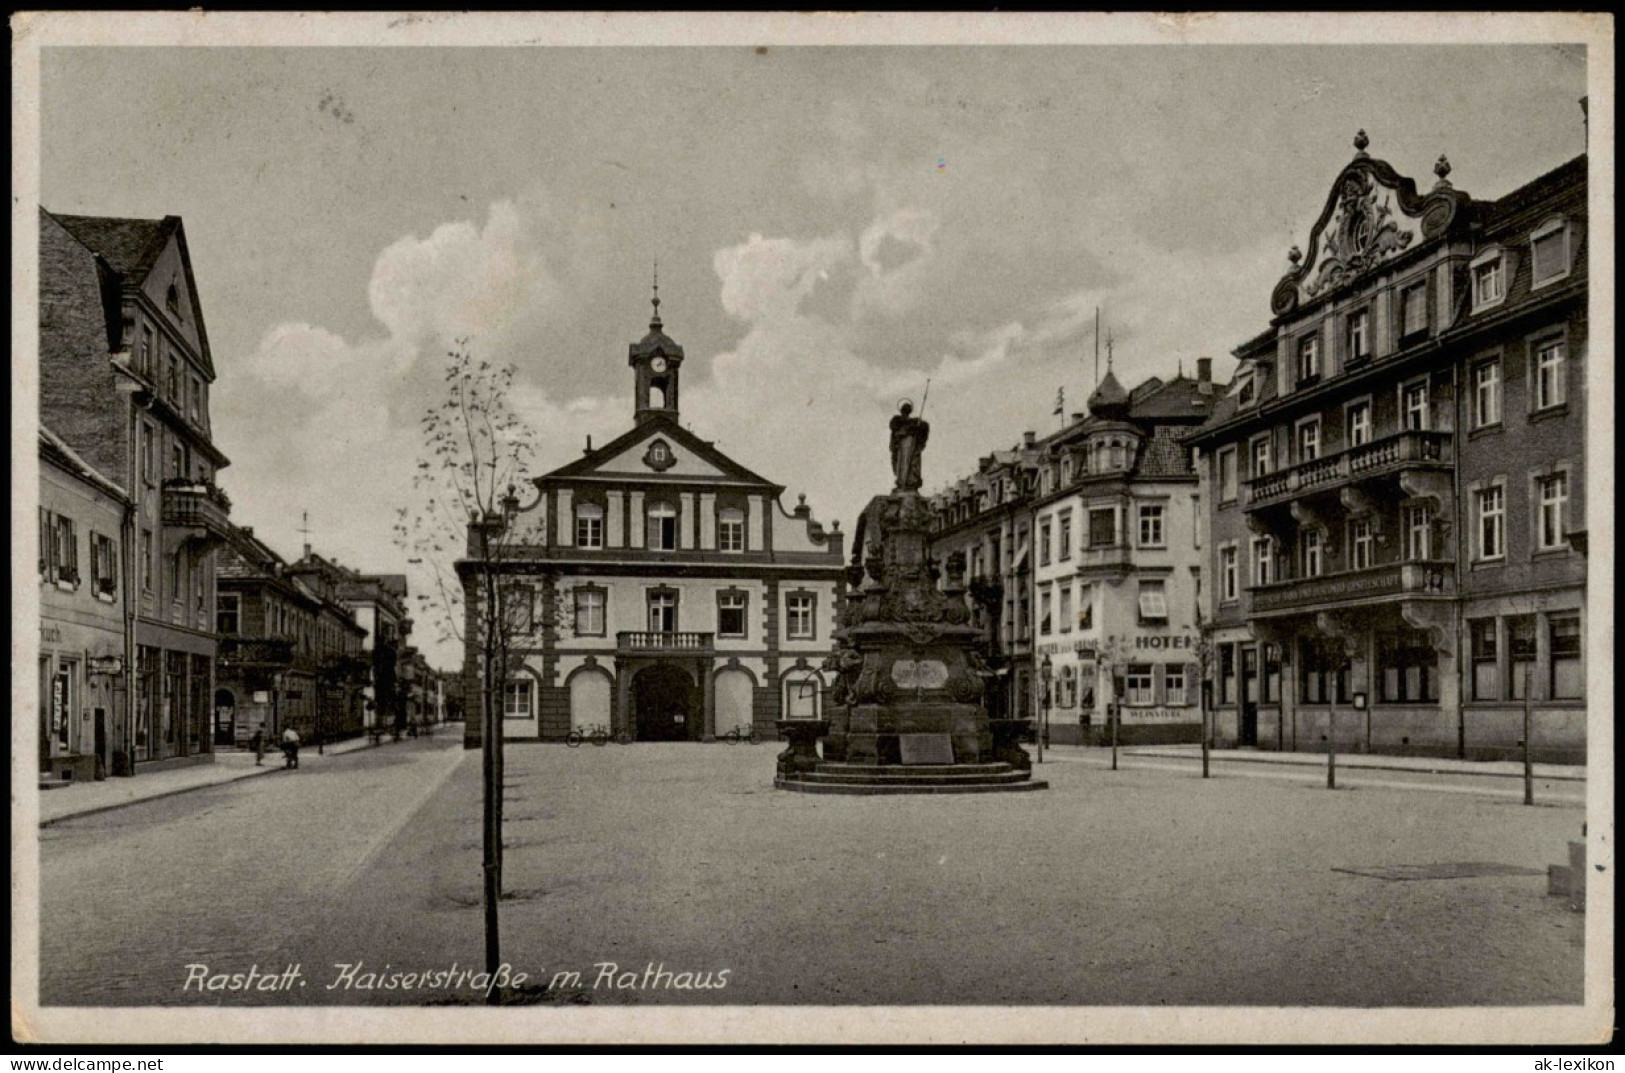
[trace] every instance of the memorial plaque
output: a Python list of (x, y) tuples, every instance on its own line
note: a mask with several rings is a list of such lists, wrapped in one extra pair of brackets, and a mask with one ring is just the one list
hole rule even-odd
[(891, 676), (894, 683), (901, 688), (913, 688), (936, 689), (941, 688), (947, 683), (948, 673), (944, 662), (937, 660), (897, 660), (892, 665)]
[(898, 736), (902, 765), (950, 765), (954, 763), (954, 759), (951, 736), (947, 734), (903, 734)]

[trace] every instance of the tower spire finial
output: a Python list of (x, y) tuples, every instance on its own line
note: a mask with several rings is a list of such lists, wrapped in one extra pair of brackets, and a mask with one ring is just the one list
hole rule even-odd
[(1113, 339), (1111, 330), (1108, 326), (1107, 333), (1107, 346), (1108, 372), (1111, 372), (1113, 361)]
[(651, 329), (658, 330), (662, 327), (659, 311), (660, 303), (658, 281), (658, 259), (654, 262), (653, 285), (653, 296), (652, 300), (653, 314), (650, 324)]

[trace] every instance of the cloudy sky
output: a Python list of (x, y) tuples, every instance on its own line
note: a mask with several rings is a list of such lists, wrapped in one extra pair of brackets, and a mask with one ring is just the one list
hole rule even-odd
[(887, 481), (885, 420), (899, 398), (930, 388), (927, 489), (972, 469), (978, 455), (1050, 428), (1057, 387), (1077, 410), (1093, 385), (1093, 309), (1103, 307), (1124, 381), (1170, 375), (1208, 354), (1228, 376), (1230, 349), (1268, 325), (1268, 295), (1365, 127), (1373, 153), (1422, 181), (1445, 152), (1458, 188), (1493, 198), (1584, 151), (1585, 49), (1576, 46), (1354, 47), (178, 48), (46, 48), (41, 63), (40, 201), (54, 212), (184, 219), (217, 369), (212, 412), (236, 519), (295, 557), (306, 510), (318, 549), (367, 570), (407, 570), (389, 535), (394, 510), (407, 502), (420, 414), (435, 400), (446, 341), (466, 334), (481, 357), (519, 367), (514, 403), (544, 445), (542, 470), (567, 462), (631, 424), (627, 345), (646, 331), (651, 265), (658, 258), (666, 331), (685, 346), (683, 420), (746, 465), (808, 497), (816, 516), (850, 530), (854, 511)]

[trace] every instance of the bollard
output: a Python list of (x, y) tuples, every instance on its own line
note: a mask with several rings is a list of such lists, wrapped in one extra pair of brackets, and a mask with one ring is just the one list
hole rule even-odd
[(1335, 741), (1335, 725), (1334, 721), (1330, 733), (1325, 736), (1328, 743), (1327, 788), (1336, 790)]
[(1117, 726), (1121, 708), (1114, 702), (1108, 709), (1108, 715), (1111, 725), (1111, 747), (1112, 751), (1111, 770), (1118, 771), (1118, 731)]

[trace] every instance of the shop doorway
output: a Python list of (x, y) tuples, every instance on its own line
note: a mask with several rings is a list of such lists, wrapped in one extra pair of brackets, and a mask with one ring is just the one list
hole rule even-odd
[(235, 707), (235, 697), (231, 690), (221, 689), (216, 691), (214, 698), (215, 723), (214, 732), (215, 745), (232, 747), (236, 744)]
[(1242, 650), (1240, 720), (1238, 744), (1244, 747), (1256, 747), (1258, 743), (1259, 673), (1259, 654), (1256, 646), (1245, 646)]
[(634, 732), (637, 741), (683, 741), (697, 739), (699, 714), (696, 698), (697, 692), (692, 675), (681, 667), (665, 662), (644, 668), (636, 674), (632, 683), (631, 697), (634, 715)]

